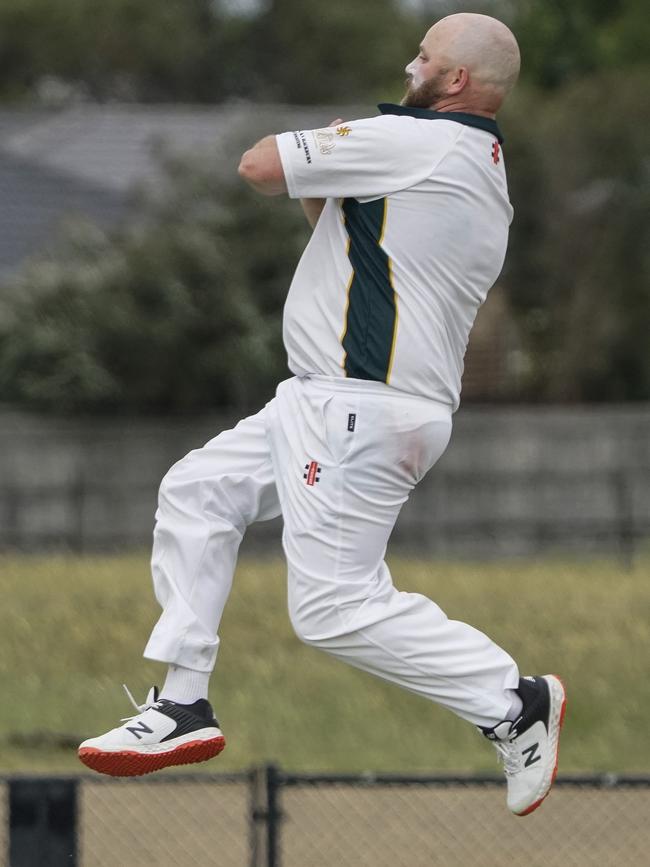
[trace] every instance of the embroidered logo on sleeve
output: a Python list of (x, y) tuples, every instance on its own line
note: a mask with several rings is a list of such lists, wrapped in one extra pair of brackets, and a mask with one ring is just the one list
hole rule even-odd
[(352, 129), (348, 126), (343, 125), (336, 128), (336, 135), (341, 136), (347, 136), (351, 133)]
[(323, 129), (321, 130), (316, 130), (314, 134), (314, 138), (320, 152), (324, 155), (328, 155), (333, 151), (336, 146), (336, 142), (334, 138), (334, 135), (331, 130)]
[(500, 159), (500, 146), (498, 141), (495, 141), (492, 146), (492, 160), (495, 165), (499, 163)]

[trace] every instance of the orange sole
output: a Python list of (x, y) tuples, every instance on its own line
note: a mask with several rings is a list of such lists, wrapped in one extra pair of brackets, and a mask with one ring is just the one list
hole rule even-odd
[[(550, 785), (548, 790), (544, 796), (524, 811), (520, 813), (513, 814), (521, 817), (529, 815), (541, 805), (550, 792), (556, 778), (557, 774), (559, 759), (559, 739), (565, 716), (567, 700), (566, 699), (566, 692), (565, 690), (564, 698), (561, 709), (559, 724), (558, 743), (555, 760), (555, 764)], [(560, 683), (564, 686), (560, 678), (554, 675)]]
[(185, 743), (166, 753), (149, 754), (132, 751), (109, 752), (90, 747), (82, 748), (78, 751), (79, 758), (83, 764), (97, 772), (117, 777), (138, 776), (154, 772), (166, 767), (202, 762), (217, 756), (225, 748), (225, 738), (220, 736), (207, 740), (198, 740)]

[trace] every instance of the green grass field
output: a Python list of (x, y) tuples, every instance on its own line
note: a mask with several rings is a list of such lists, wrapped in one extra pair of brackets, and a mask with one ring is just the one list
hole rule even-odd
[[(442, 772), (497, 771), (494, 752), (473, 728), (433, 704), (350, 668), (316, 650), (301, 645), (292, 633), (286, 612), (283, 562), (243, 559), (221, 629), (222, 645), (210, 695), (229, 743), (222, 757), (199, 768), (208, 771), (241, 769), (273, 759), (290, 770)], [(435, 599), (452, 618), (466, 620), (491, 635), (518, 660), (522, 673), (558, 672), (566, 683), (569, 701), (560, 772), (650, 772), (647, 732), (650, 709), (647, 669), (650, 640), (650, 560), (644, 556), (629, 572), (613, 561), (583, 562), (546, 561), (485, 564), (391, 560), (395, 582), (400, 589), (423, 592)], [(163, 681), (163, 666), (142, 660), (141, 653), (158, 611), (150, 586), (147, 557), (0, 557), (0, 695), (0, 771), (82, 771), (74, 747), (77, 741), (106, 730), (132, 712), (120, 685), (125, 681), (138, 700), (143, 700), (150, 684)]]

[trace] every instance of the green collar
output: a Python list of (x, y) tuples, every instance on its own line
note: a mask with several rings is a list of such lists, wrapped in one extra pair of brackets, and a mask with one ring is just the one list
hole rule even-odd
[(430, 109), (415, 108), (389, 103), (382, 103), (377, 106), (382, 114), (403, 115), (424, 119), (437, 120), (435, 119), (449, 120), (483, 130), (495, 136), (502, 145), (503, 139), (497, 124), (494, 119), (472, 114), (460, 112), (440, 112)]

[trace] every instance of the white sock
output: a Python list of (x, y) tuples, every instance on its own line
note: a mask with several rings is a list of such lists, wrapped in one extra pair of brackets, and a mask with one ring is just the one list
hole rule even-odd
[(192, 704), (199, 699), (207, 699), (210, 673), (194, 670), (171, 664), (168, 669), (167, 676), (159, 697), (181, 704)]
[(506, 691), (511, 699), (511, 703), (510, 708), (505, 718), (511, 722), (516, 720), (520, 716), (523, 709), (523, 703), (518, 693), (514, 690), (508, 690)]

